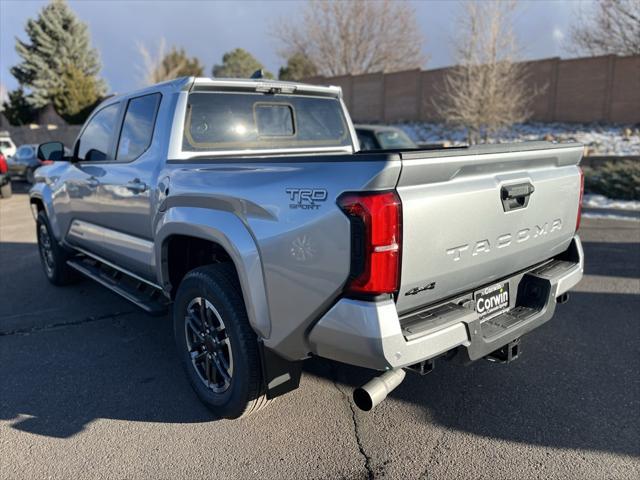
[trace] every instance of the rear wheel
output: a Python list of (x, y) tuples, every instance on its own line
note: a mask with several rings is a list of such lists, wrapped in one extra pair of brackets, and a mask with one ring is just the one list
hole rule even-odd
[(37, 217), (37, 237), (40, 256), (43, 269), (48, 280), (53, 284), (59, 286), (70, 284), (78, 280), (78, 274), (66, 263), (69, 257), (67, 253), (58, 243), (52, 234), (48, 218), (42, 210)]
[(257, 338), (249, 323), (240, 288), (233, 267), (228, 264), (218, 264), (198, 268), (186, 274), (179, 287), (173, 308), (174, 333), (178, 351), (192, 387), (202, 402), (218, 416), (225, 418), (236, 418), (248, 415), (262, 408), (267, 402), (263, 382)]
[(10, 198), (12, 195), (12, 187), (11, 182), (9, 182), (4, 185), (0, 187), (0, 197), (3, 198)]

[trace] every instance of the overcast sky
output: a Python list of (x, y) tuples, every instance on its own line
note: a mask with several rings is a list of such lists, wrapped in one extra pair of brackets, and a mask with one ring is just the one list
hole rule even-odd
[[(160, 38), (164, 37), (168, 45), (183, 46), (189, 54), (199, 57), (209, 74), (214, 63), (219, 63), (224, 52), (237, 47), (245, 48), (258, 58), (268, 70), (276, 73), (282, 61), (277, 54), (278, 44), (269, 34), (271, 26), (279, 17), (294, 18), (305, 4), (301, 1), (250, 1), (106, 0), (70, 0), (70, 4), (81, 20), (88, 24), (94, 46), (99, 50), (103, 65), (102, 74), (112, 91), (123, 92), (141, 85), (140, 58), (136, 44), (141, 41), (153, 52)], [(568, 32), (577, 1), (549, 0), (522, 0), (515, 27), (526, 58), (541, 58), (566, 55), (561, 42)], [(419, 24), (425, 35), (423, 50), (429, 59), (425, 68), (443, 67), (452, 63), (450, 40), (453, 34), (454, 20), (460, 9), (459, 1), (413, 1)], [(28, 18), (35, 17), (46, 1), (38, 0), (0, 0), (0, 82), (6, 89), (16, 88), (16, 82), (9, 72), (10, 67), (20, 62), (14, 47), (16, 36), (25, 39), (24, 27)]]

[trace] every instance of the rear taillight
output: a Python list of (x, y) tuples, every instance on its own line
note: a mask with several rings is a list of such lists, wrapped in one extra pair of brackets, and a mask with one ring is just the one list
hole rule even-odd
[(0, 174), (6, 174), (8, 171), (8, 167), (5, 156), (2, 154), (0, 154)]
[(582, 207), (583, 198), (584, 190), (584, 173), (582, 169), (578, 167), (579, 171), (580, 183), (580, 191), (578, 207), (577, 214), (575, 231), (577, 232), (580, 226), (581, 221)]
[(398, 292), (400, 275), (401, 221), (401, 201), (395, 191), (387, 192), (351, 193), (342, 195), (338, 200), (338, 204), (348, 217), (351, 223), (351, 272), (346, 288), (347, 293), (358, 295), (369, 295), (392, 294)]

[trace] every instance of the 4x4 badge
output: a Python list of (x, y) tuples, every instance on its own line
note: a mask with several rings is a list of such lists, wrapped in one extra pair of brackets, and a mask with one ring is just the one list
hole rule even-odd
[(421, 287), (416, 287), (410, 290), (405, 293), (405, 296), (411, 295), (415, 295), (421, 292), (434, 289), (436, 284), (435, 282), (433, 282)]

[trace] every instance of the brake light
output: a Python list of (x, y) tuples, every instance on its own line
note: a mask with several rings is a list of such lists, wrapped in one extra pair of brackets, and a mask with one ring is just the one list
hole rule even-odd
[(351, 223), (351, 272), (346, 289), (347, 293), (369, 295), (392, 294), (398, 291), (400, 275), (401, 233), (401, 201), (395, 191), (388, 192), (350, 193), (342, 195), (338, 200), (338, 204), (348, 217)]
[(582, 169), (578, 167), (579, 171), (580, 183), (580, 191), (578, 207), (577, 214), (575, 231), (577, 232), (581, 224), (582, 206), (584, 191), (584, 173)]
[(6, 174), (8, 171), (8, 167), (5, 156), (1, 153), (0, 154), (0, 174)]

